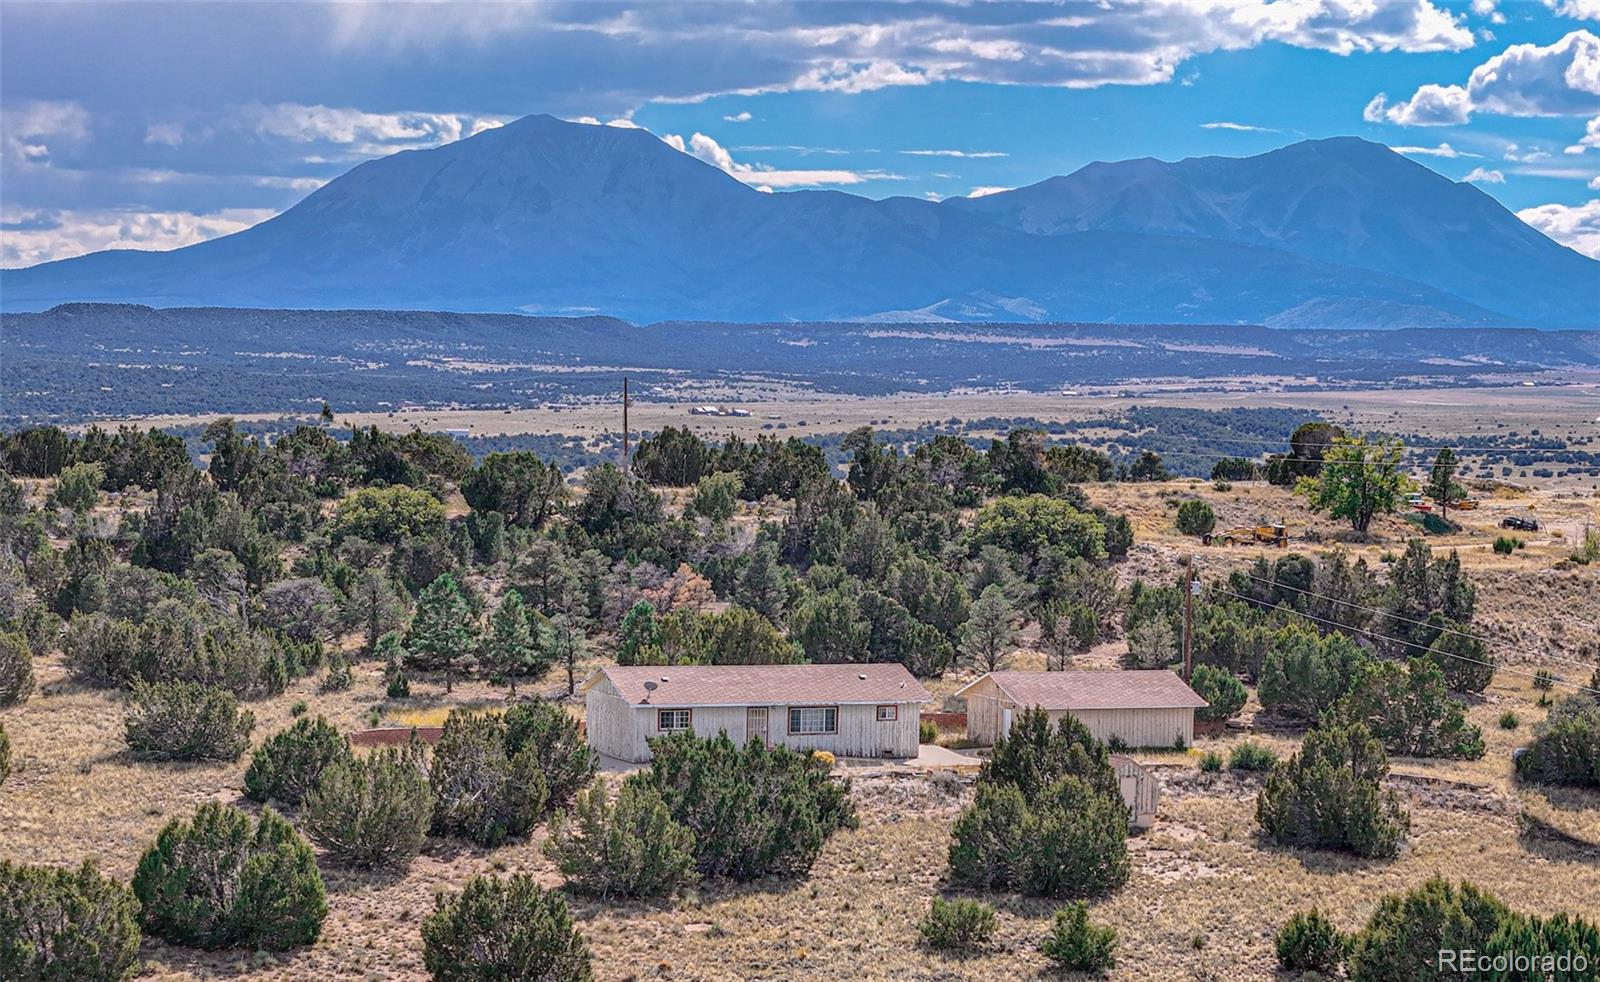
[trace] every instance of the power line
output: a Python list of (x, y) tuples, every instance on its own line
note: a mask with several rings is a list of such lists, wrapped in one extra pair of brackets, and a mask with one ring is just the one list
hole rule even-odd
[[(1389, 641), (1425, 652), (1429, 649), (1410, 641), (1391, 637), (1364, 629), (1342, 624), (1332, 620), (1303, 612), (1293, 611), (1296, 615), (1333, 626), (1340, 629), (1362, 634), (1370, 638)], [(1536, 680), (1540, 680), (1544, 677), (1534, 673), (1524, 672), (1450, 652), (1438, 652), (1438, 654), (1486, 667), (1509, 674)], [(1548, 679), (1552, 685), (1561, 685), (1595, 695), (1600, 695), (1600, 690), (1553, 677)], [(1218, 592), (1250, 602), (1260, 602), (1253, 598), (1216, 587)]]
[[(1282, 584), (1246, 573), (1246, 578), (1276, 588), (1290, 590), (1303, 595), (1336, 603), (1355, 609), (1376, 613), (1397, 621), (1417, 626), (1435, 628), (1442, 633), (1449, 633), (1487, 643), (1483, 638), (1469, 632), (1453, 628), (1439, 628), (1425, 621), (1402, 617), (1380, 608), (1360, 604)], [(1585, 661), (1546, 654), (1546, 659), (1592, 669), (1600, 666)], [(1531, 657), (1528, 652), (1496, 644), (1501, 650)], [(1252, 602), (1261, 603), (1258, 598)]]

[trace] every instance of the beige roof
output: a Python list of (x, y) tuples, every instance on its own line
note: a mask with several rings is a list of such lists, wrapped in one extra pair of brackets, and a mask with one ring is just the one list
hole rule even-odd
[[(585, 692), (603, 675), (630, 704), (666, 707), (831, 704), (931, 703), (929, 692), (899, 663), (869, 664), (752, 666), (673, 666), (605, 667), (594, 673), (582, 686)], [(654, 689), (646, 689), (646, 682), (654, 683)]]
[(1172, 670), (1156, 670), (1031, 672), (993, 672), (961, 689), (955, 695), (963, 697), (986, 679), (992, 679), (1006, 697), (1022, 707), (1038, 707), (1048, 710), (1087, 710), (1201, 708), (1209, 705)]

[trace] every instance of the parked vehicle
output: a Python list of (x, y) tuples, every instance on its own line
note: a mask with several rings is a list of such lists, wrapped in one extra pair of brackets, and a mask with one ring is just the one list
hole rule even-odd
[(1508, 516), (1502, 519), (1500, 527), (1525, 531), (1538, 531), (1541, 525), (1535, 518), (1518, 516)]
[(1285, 525), (1280, 523), (1272, 525), (1242, 526), (1210, 532), (1203, 537), (1203, 544), (1210, 545), (1218, 543), (1229, 546), (1239, 543), (1256, 542), (1272, 544), (1280, 548), (1287, 548), (1288, 538)]

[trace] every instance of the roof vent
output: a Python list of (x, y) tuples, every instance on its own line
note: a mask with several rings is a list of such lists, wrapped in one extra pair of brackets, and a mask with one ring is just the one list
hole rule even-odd
[(865, 681), (868, 677), (863, 673), (858, 673), (858, 679)]
[(661, 676), (660, 681), (665, 684), (669, 680), (667, 676)]

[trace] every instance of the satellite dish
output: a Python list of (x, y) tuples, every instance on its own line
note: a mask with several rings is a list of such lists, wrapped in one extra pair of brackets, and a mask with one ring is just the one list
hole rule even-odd
[(656, 682), (647, 680), (643, 684), (646, 691), (655, 691), (658, 687)]

